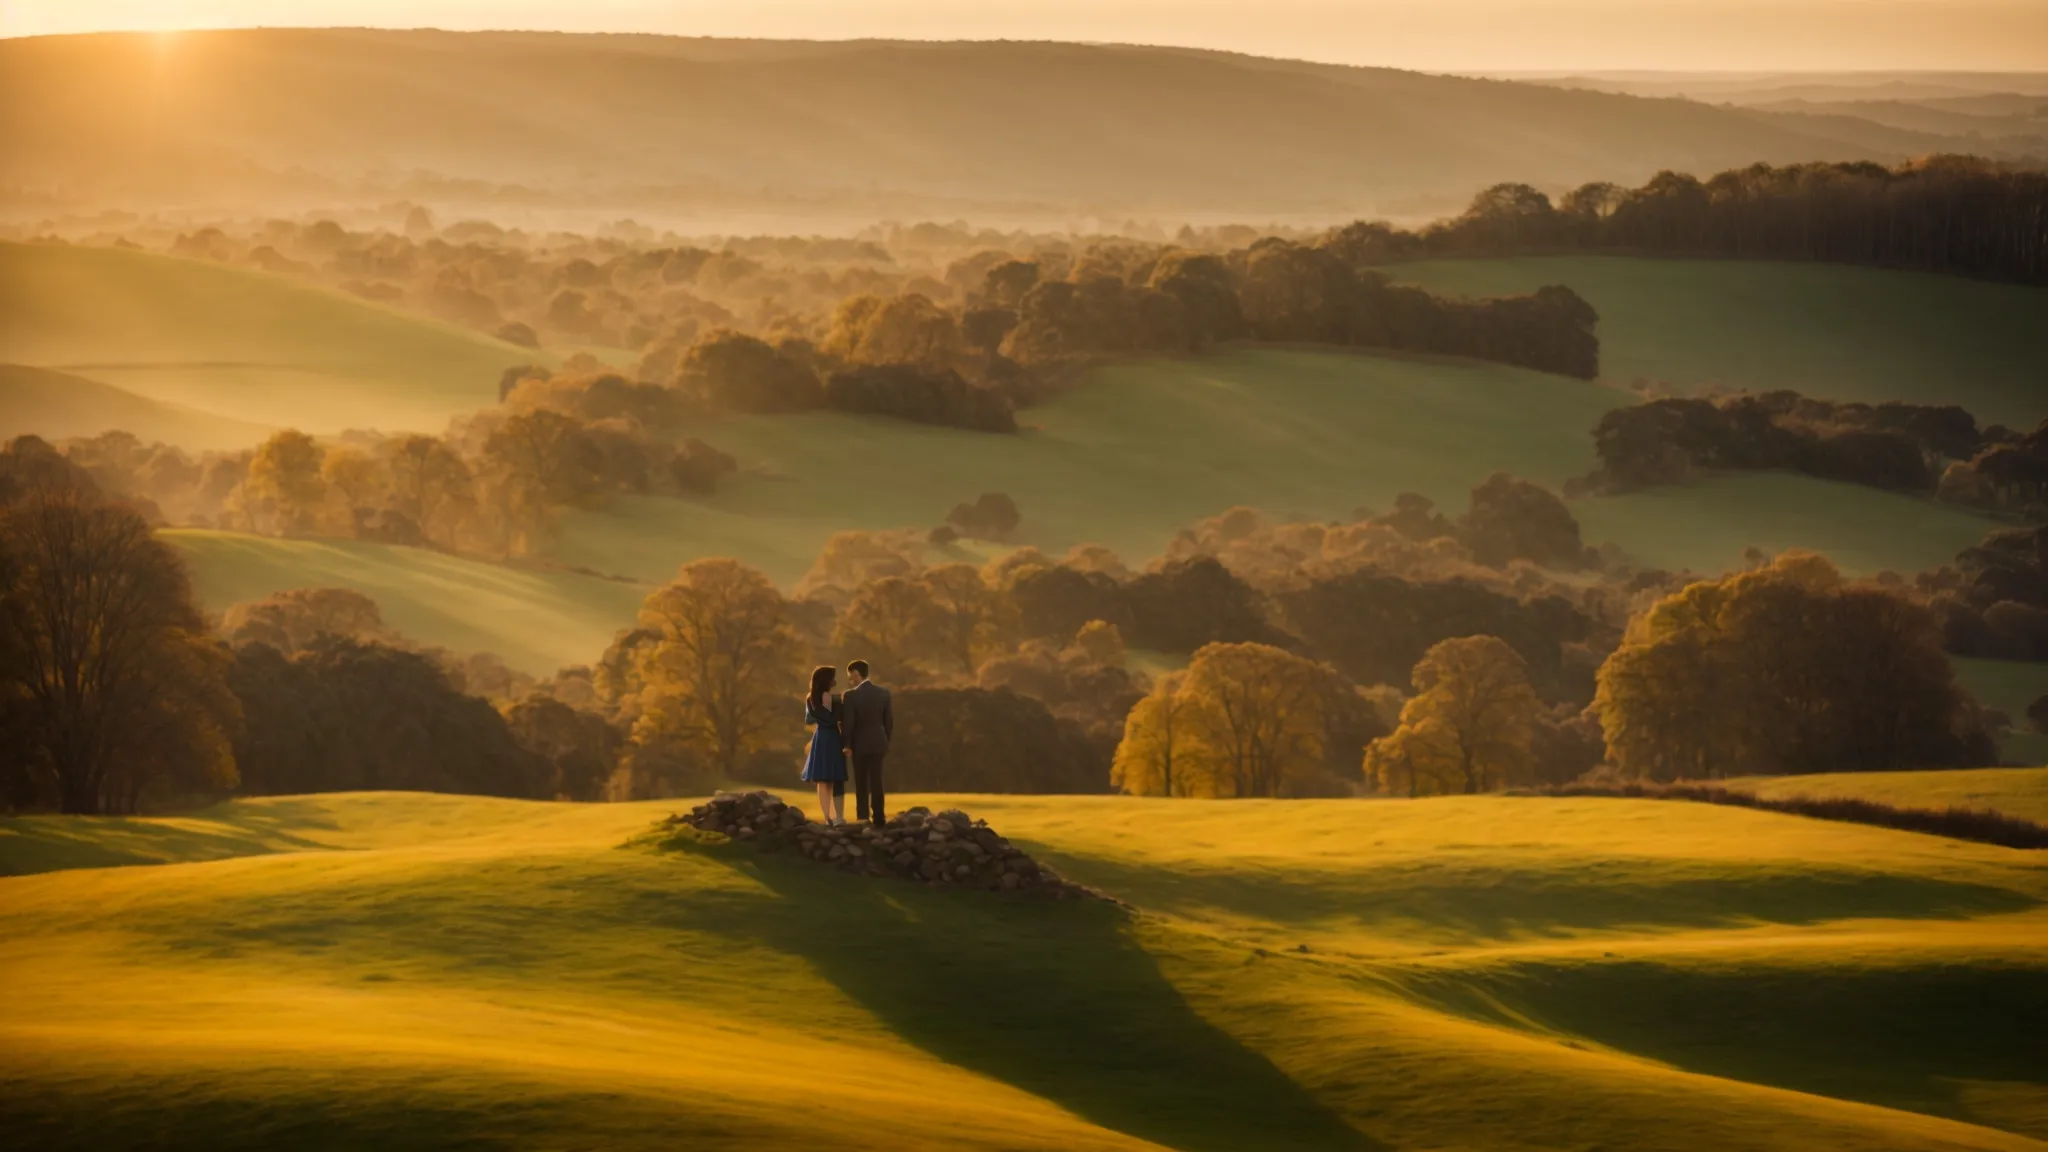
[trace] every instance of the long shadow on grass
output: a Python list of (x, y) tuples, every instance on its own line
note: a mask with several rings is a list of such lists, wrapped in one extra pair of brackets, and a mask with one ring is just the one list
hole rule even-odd
[(1554, 870), (1434, 863), (1418, 868), (1387, 867), (1344, 871), (1288, 866), (1267, 871), (1211, 872), (1150, 868), (1027, 845), (1033, 854), (1054, 864), (1062, 874), (1153, 910), (1194, 913), (1216, 910), (1277, 922), (1340, 921), (1396, 932), (1422, 930), (1473, 941), (1568, 935), (1580, 930), (1644, 926), (1703, 928), (1754, 922), (1806, 925), (1847, 918), (1950, 919), (2026, 910), (2039, 902), (2024, 893), (1994, 886), (1881, 872), (1834, 869), (1741, 868), (1720, 864), (1689, 871), (1681, 862), (1593, 861)]
[(2002, 1085), (2013, 1094), (2048, 1099), (2048, 1062), (2042, 1058), (2043, 1037), (2048, 1035), (2048, 969), (1987, 961), (1883, 968), (1848, 964), (1817, 968), (1746, 967), (1714, 970), (1635, 962), (1501, 965), (1474, 971), (1415, 971), (1400, 978), (1412, 995), (1443, 1010), (1511, 1028), (1534, 1022), (1690, 1071), (1941, 1116), (2048, 1138), (2048, 1116), (1982, 1112), (1966, 1090), (1974, 1083)]
[(305, 829), (308, 822), (283, 812), (255, 812), (222, 806), (188, 814), (178, 823), (130, 817), (43, 816), (0, 819), (0, 876), (17, 876), (72, 869), (205, 861), (328, 847), (285, 828)]
[[(1190, 1152), (1234, 1152), (1243, 1148), (1371, 1150), (1380, 1146), (1347, 1125), (1266, 1060), (1198, 1016), (1134, 939), (1124, 910), (1096, 901), (1038, 902), (985, 893), (931, 891), (901, 880), (849, 877), (794, 857), (759, 857), (742, 849), (679, 845), (684, 850), (714, 853), (768, 887), (779, 900), (743, 894), (666, 910), (664, 919), (745, 936), (801, 957), (905, 1039), (944, 1060), (1052, 1101), (1097, 1125)], [(829, 1086), (829, 1068), (801, 1071)]]

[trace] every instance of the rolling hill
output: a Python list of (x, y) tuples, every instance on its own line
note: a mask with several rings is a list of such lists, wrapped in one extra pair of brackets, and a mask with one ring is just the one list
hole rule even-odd
[[(1025, 518), (1012, 542), (1058, 553), (1080, 542), (1103, 543), (1138, 564), (1159, 554), (1180, 527), (1238, 504), (1262, 507), (1278, 518), (1345, 519), (1361, 506), (1388, 510), (1399, 491), (1421, 491), (1452, 511), (1463, 509), (1470, 488), (1498, 468), (1553, 485), (1593, 467), (1589, 430), (1597, 416), (1628, 396), (1598, 385), (1501, 366), (1313, 351), (1237, 350), (1189, 361), (1140, 361), (1102, 366), (1072, 390), (1023, 414), (1030, 425), (1020, 436), (998, 436), (827, 412), (728, 419), (703, 434), (743, 463), (712, 498), (625, 497), (564, 515), (550, 556), (558, 565), (626, 576), (639, 584), (510, 569), (419, 550), (357, 542), (286, 541), (195, 530), (167, 534), (194, 566), (196, 590), (211, 610), (294, 586), (352, 586), (384, 603), (388, 620), (414, 639), (459, 650), (488, 650), (533, 673), (594, 659), (646, 592), (690, 560), (730, 554), (750, 562), (787, 588), (800, 578), (835, 531), (928, 528), (984, 491), (1010, 494)], [(1746, 547), (1821, 549), (1851, 572), (1915, 572), (1947, 562), (1998, 523), (1934, 502), (1792, 475), (1753, 475), (1574, 503), (1589, 542), (1614, 541), (1644, 564), (1714, 573), (1739, 564)]]
[(2048, 1136), (2048, 1082), (2036, 1054), (2048, 998), (2048, 881), (2025, 852), (1771, 814), (1649, 801), (1458, 798), (1413, 802), (1213, 802), (1080, 798), (959, 798), (1068, 875), (1129, 903), (1030, 903), (846, 877), (801, 860), (639, 836), (671, 804), (557, 805), (429, 795), (363, 794), (242, 801), (176, 820), (0, 820), (0, 960), (12, 997), (0, 1030), (0, 1103), (14, 1135), (41, 1147), (96, 1147), (159, 1139), (165, 1131), (221, 1149), (270, 1145), (491, 1146), (1173, 1149), (2034, 1149)]
[(1828, 126), (1697, 104), (1506, 82), (1172, 49), (1048, 43), (778, 42), (617, 35), (265, 29), (236, 31), (25, 38), (0, 43), (1, 182), (112, 203), (325, 204), (409, 193), (434, 199), (633, 208), (655, 220), (683, 220), (693, 211), (741, 208), (844, 219), (918, 213), (1237, 212), (1257, 215), (1429, 214), (1463, 205), (1475, 189), (1506, 179), (1565, 186), (1602, 178), (1635, 185), (1663, 167), (1710, 170), (1763, 162), (1906, 157), (1827, 136)]
[(353, 541), (290, 540), (197, 529), (172, 529), (161, 534), (186, 560), (199, 602), (211, 613), (293, 588), (339, 587), (357, 590), (378, 602), (385, 623), (413, 641), (462, 653), (491, 651), (516, 669), (542, 677), (565, 665), (595, 662), (619, 629), (630, 627), (648, 587), (573, 573), (520, 568), (455, 557), (440, 552)]
[(112, 429), (130, 432), (145, 442), (161, 441), (195, 451), (239, 449), (261, 441), (272, 429), (155, 400), (69, 373), (0, 362), (0, 441), (31, 433), (50, 440), (94, 436)]
[(2048, 322), (2048, 294), (2037, 288), (1980, 282), (1930, 274), (1794, 263), (1571, 256), (1408, 263), (1388, 269), (1398, 278), (1438, 292), (1469, 296), (1514, 294), (1549, 284), (1567, 284), (1599, 312), (1602, 379), (1625, 385), (1639, 380), (1660, 381), (1683, 388), (1790, 389), (1825, 399), (1961, 405), (1982, 421), (2029, 431), (2048, 416)]
[[(830, 413), (736, 419), (705, 432), (747, 468), (707, 501), (633, 498), (567, 517), (555, 554), (562, 561), (653, 580), (702, 555), (741, 555), (784, 583), (797, 579), (835, 529), (935, 526), (954, 504), (994, 490), (1014, 497), (1025, 518), (1016, 540), (1056, 552), (1081, 542), (1101, 543), (1135, 561), (1156, 556), (1181, 526), (1234, 505), (1252, 505), (1281, 518), (1343, 519), (1360, 505), (1386, 511), (1401, 491), (1418, 491), (1450, 509), (1463, 509), (1471, 487), (1501, 468), (1553, 486), (1594, 467), (1590, 429), (1601, 413), (1630, 399), (1626, 393), (1557, 376), (1477, 363), (1282, 349), (1239, 349), (1197, 359), (1100, 366), (1070, 391), (1021, 415), (1031, 427), (1017, 437), (996, 437)], [(1915, 571), (1945, 563), (1996, 525), (1983, 517), (1928, 501), (1796, 476), (1758, 475), (1577, 503), (1590, 542), (1614, 541), (1646, 564), (1717, 572), (1738, 564), (1746, 546), (1820, 548), (1854, 572)]]
[(1784, 777), (1753, 777), (1728, 780), (1726, 785), (1772, 798), (1801, 797), (1851, 797), (1906, 807), (1961, 807), (1990, 810), (2039, 823), (2048, 823), (2048, 767), (1967, 769), (1961, 770), (1848, 773)]
[[(503, 368), (533, 361), (537, 354), (462, 329), (263, 273), (130, 250), (62, 245), (0, 243), (0, 362), (58, 370), (99, 385), (54, 407), (42, 394), (11, 387), (0, 393), (0, 422), (30, 431), (29, 418), (39, 411), (94, 433), (135, 417), (186, 431), (206, 446), (247, 446), (254, 426), (292, 426), (321, 434), (353, 427), (439, 431), (449, 417), (497, 402), (496, 384)], [(179, 422), (166, 425), (164, 412), (174, 409)]]

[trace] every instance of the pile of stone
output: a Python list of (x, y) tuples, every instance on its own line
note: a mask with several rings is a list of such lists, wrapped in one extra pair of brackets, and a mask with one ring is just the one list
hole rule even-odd
[(767, 851), (795, 852), (845, 872), (916, 880), (933, 885), (1020, 893), (1064, 899), (1098, 894), (1066, 881), (1031, 858), (982, 822), (955, 808), (936, 812), (916, 806), (878, 827), (864, 822), (833, 826), (810, 820), (801, 810), (764, 791), (742, 793), (722, 792), (686, 815), (670, 817), (669, 822), (720, 834)]

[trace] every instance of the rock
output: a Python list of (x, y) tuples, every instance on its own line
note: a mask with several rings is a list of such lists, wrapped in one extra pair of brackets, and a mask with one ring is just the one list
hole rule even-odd
[(923, 807), (913, 807), (879, 829), (865, 823), (838, 827), (820, 824), (772, 794), (760, 791), (744, 793), (721, 792), (686, 814), (674, 814), (659, 823), (663, 827), (687, 826), (721, 833), (768, 853), (789, 849), (829, 867), (857, 875), (906, 878), (941, 887), (957, 887), (1059, 898), (1101, 897), (1087, 889), (1067, 883), (981, 822), (958, 809), (947, 809), (935, 815)]

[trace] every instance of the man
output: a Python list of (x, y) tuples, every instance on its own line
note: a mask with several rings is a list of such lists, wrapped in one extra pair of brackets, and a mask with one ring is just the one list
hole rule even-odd
[(852, 686), (842, 696), (841, 730), (845, 746), (852, 759), (852, 773), (856, 797), (856, 819), (872, 821), (877, 828), (886, 823), (883, 771), (885, 758), (893, 733), (893, 714), (889, 690), (870, 681), (867, 661), (856, 659), (846, 668)]

